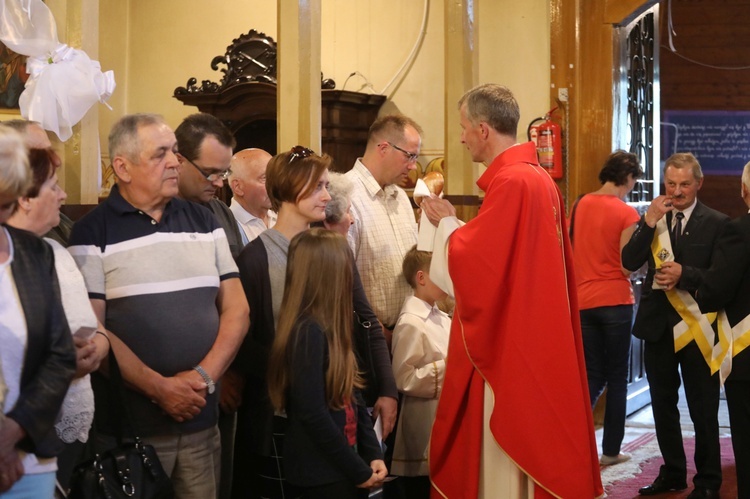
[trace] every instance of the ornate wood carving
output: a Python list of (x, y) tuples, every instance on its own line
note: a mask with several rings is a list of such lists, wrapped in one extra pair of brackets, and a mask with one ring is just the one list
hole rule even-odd
[[(239, 149), (247, 147), (261, 147), (272, 154), (276, 153), (277, 90), (276, 81), (276, 42), (270, 37), (254, 29), (232, 41), (224, 55), (215, 57), (211, 62), (211, 68), (224, 74), (219, 82), (204, 80), (199, 86), (196, 78), (188, 79), (186, 86), (175, 88), (174, 97), (186, 105), (195, 106), (201, 111), (214, 115), (225, 123), (235, 135)], [(347, 171), (364, 151), (369, 127), (377, 116), (378, 111), (385, 100), (385, 96), (335, 89), (335, 81), (324, 78), (321, 82), (322, 92), (322, 150), (334, 157), (337, 170)]]
[[(189, 78), (185, 87), (177, 87), (174, 92), (175, 97), (193, 94), (219, 93), (234, 85), (252, 82), (266, 83), (276, 85), (277, 81), (276, 63), (277, 59), (277, 45), (273, 38), (261, 32), (251, 29), (248, 33), (241, 35), (233, 40), (224, 54), (213, 58), (210, 65), (214, 71), (220, 71), (224, 74), (219, 83), (204, 79), (198, 87), (197, 79), (193, 77)], [(321, 84), (322, 89), (335, 89), (335, 82), (331, 79), (322, 79)]]

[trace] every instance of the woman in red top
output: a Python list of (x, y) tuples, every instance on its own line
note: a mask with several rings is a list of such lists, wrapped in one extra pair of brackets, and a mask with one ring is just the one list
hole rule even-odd
[(599, 174), (601, 188), (582, 197), (574, 209), (571, 225), (583, 341), (591, 403), (593, 408), (606, 385), (607, 390), (601, 464), (615, 464), (629, 460), (629, 455), (620, 452), (624, 432), (632, 320), (634, 299), (628, 271), (622, 268), (620, 253), (632, 234), (639, 217), (635, 209), (625, 204), (624, 199), (642, 173), (636, 154), (617, 150), (609, 156)]

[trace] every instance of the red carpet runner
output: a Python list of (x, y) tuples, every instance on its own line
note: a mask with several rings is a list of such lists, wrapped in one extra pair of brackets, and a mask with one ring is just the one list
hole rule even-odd
[[(655, 434), (648, 433), (623, 446), (623, 451), (633, 454), (632, 462), (609, 467), (602, 467), (602, 473), (607, 499), (630, 499), (639, 498), (638, 489), (653, 482), (656, 477), (663, 462), (658, 452)], [(735, 467), (731, 441), (730, 437), (720, 438), (722, 463), (723, 483), (720, 491), (721, 497), (731, 498), (737, 496)], [(695, 473), (693, 458), (695, 443), (693, 437), (685, 437), (684, 442), (685, 450), (688, 461), (688, 487), (685, 491), (666, 494), (659, 496), (670, 499), (681, 499), (686, 498), (693, 488), (692, 479)], [(616, 474), (617, 467), (637, 464), (642, 472), (631, 477), (618, 480), (607, 480), (607, 474)]]

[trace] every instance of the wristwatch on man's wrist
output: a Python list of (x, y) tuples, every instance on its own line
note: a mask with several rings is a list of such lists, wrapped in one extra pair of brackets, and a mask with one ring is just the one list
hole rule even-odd
[(207, 386), (207, 390), (208, 394), (213, 394), (215, 391), (215, 383), (211, 377), (208, 374), (199, 364), (192, 368), (202, 377)]

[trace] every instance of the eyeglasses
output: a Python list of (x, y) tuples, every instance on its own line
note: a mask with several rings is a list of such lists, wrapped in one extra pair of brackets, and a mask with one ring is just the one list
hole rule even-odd
[(202, 168), (192, 161), (186, 158), (185, 158), (187, 162), (194, 166), (201, 174), (206, 180), (210, 182), (214, 182), (219, 179), (223, 181), (227, 180), (232, 173), (231, 168), (221, 172), (208, 173)]
[(291, 164), (294, 160), (298, 158), (303, 159), (315, 154), (313, 150), (300, 145), (292, 147), (288, 163)]
[(418, 153), (414, 153), (407, 151), (396, 145), (390, 142), (387, 142), (391, 147), (403, 153), (406, 157), (409, 162), (416, 162), (419, 156), (419, 154)]

